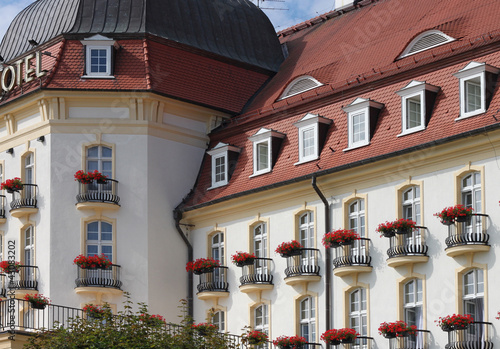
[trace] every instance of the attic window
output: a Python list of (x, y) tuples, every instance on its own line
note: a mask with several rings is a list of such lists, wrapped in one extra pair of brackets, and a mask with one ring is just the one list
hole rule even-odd
[(437, 30), (430, 30), (432, 31), (427, 31), (419, 35), (414, 39), (411, 42), (400, 57), (401, 58), (420, 52), (454, 41), (455, 39)]
[(113, 78), (113, 58), (115, 41), (106, 37), (99, 35), (95, 35), (80, 42), (84, 45), (85, 64), (83, 77), (88, 78)]
[(279, 99), (284, 99), (304, 92), (323, 85), (318, 81), (310, 76), (301, 76), (301, 77), (294, 79), (287, 87)]
[(234, 146), (225, 143), (219, 142), (214, 148), (207, 152), (212, 158), (211, 169), (211, 174), (212, 184), (209, 190), (215, 188), (228, 184), (233, 171), (236, 165), (237, 158), (240, 152), (240, 149)]

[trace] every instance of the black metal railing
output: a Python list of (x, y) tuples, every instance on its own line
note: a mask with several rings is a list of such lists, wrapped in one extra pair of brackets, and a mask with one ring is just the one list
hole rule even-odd
[(120, 278), (120, 272), (121, 266), (113, 264), (107, 268), (82, 268), (79, 266), (77, 266), (77, 278), (75, 281), (77, 287), (106, 287), (120, 289), (122, 285)]
[(6, 208), (5, 209), (6, 200), (6, 196), (4, 195), (0, 195), (0, 218), (5, 218)]
[(429, 342), (429, 337), (430, 331), (426, 330), (416, 330), (414, 335), (409, 335), (411, 336), (393, 338), (389, 340), (389, 349), (427, 349)]
[(271, 273), (271, 269), (272, 259), (268, 258), (255, 258), (253, 265), (244, 265), (242, 268), (242, 275), (240, 278), (240, 285), (255, 284), (272, 284), (273, 279), (273, 275)]
[(76, 198), (78, 203), (91, 202), (95, 202), (110, 203), (118, 205), (121, 198), (118, 195), (118, 181), (113, 179), (108, 179), (103, 183), (98, 183), (96, 180), (88, 184), (78, 183), (79, 187), (79, 192)]
[(422, 226), (418, 226), (409, 232), (404, 234), (397, 234), (390, 238), (390, 247), (387, 251), (388, 257), (392, 258), (404, 256), (427, 256), (428, 247), (425, 242), (425, 232), (427, 228)]
[(464, 348), (471, 349), (488, 349), (493, 348), (493, 343), (491, 339), (493, 332), (492, 323), (486, 322), (474, 322), (469, 324), (468, 328), (459, 330), (453, 330), (448, 333), (448, 344), (444, 347), (447, 349), (460, 349)]
[(371, 257), (369, 252), (370, 248), (371, 240), (366, 238), (361, 238), (361, 239), (353, 241), (351, 245), (342, 245), (335, 248), (335, 257), (333, 263), (334, 268), (337, 268), (347, 266), (370, 266), (371, 261), (372, 257)]
[(221, 266), (216, 268), (212, 271), (205, 273), (199, 275), (199, 283), (197, 287), (198, 292), (211, 292), (215, 291), (224, 292), (228, 292), (229, 285), (227, 281), (227, 276), (228, 268), (224, 266)]
[(319, 250), (312, 248), (301, 248), (301, 255), (287, 256), (287, 266), (285, 272), (286, 277), (301, 276), (308, 275), (319, 276), (320, 268), (318, 264), (318, 258)]
[(473, 214), (464, 222), (457, 222), (454, 224), (448, 226), (448, 236), (445, 241), (447, 248), (456, 246), (467, 245), (488, 245), (489, 237), (487, 230), (488, 214)]
[(1, 285), (0, 293), (0, 297), (5, 298), (7, 297), (7, 293), (8, 279), (6, 274), (2, 273), (0, 273), (0, 287)]
[(37, 208), (37, 184), (23, 184), (23, 189), (17, 191), (13, 191), (12, 194), (13, 199), (10, 204), (11, 210), (22, 208)]
[(17, 289), (38, 290), (38, 266), (20, 265), (18, 267), (19, 272), (13, 273), (14, 277), (11, 282), (7, 274), (6, 285), (10, 288)]

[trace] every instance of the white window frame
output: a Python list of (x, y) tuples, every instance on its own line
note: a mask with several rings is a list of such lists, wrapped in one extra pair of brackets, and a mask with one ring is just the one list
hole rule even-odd
[[(208, 189), (208, 190), (223, 186), (229, 184), (229, 151), (240, 153), (240, 149), (236, 147), (223, 143), (219, 143), (211, 150), (207, 152), (211, 157), (211, 179), (212, 185)], [(224, 157), (224, 179), (217, 181), (216, 178), (216, 160)]]
[[(312, 343), (316, 342), (316, 335), (317, 337), (316, 328), (316, 309), (315, 298), (310, 296), (303, 299), (299, 302), (299, 307), (300, 317), (299, 322), (300, 326), (300, 336), (305, 337), (307, 342)], [(307, 333), (305, 333), (304, 328), (307, 328)]]
[[(419, 81), (413, 80), (404, 87), (404, 88), (396, 92), (396, 93), (402, 97), (402, 131), (397, 137), (401, 136), (424, 130), (426, 127), (426, 119), (427, 103), (430, 103), (426, 99), (426, 91), (429, 91), (435, 93), (439, 92), (439, 87), (428, 84), (424, 81)], [(409, 113), (408, 106), (408, 101), (415, 97), (418, 96), (420, 100), (420, 124), (416, 126), (412, 127), (409, 126), (407, 121)]]
[(225, 332), (225, 312), (222, 310), (217, 310), (214, 314), (213, 312), (212, 320), (212, 324), (216, 325), (218, 329), (219, 332)]
[[(348, 327), (354, 329), (362, 336), (367, 336), (368, 334), (367, 330), (368, 326), (367, 321), (367, 305), (366, 288), (357, 288), (349, 294), (349, 318)], [(363, 348), (367, 347), (365, 346), (366, 340), (363, 340)], [(353, 345), (353, 347), (357, 348), (360, 346)], [(357, 327), (356, 323), (359, 325)]]
[[(355, 231), (362, 238), (366, 237), (366, 223), (365, 208), (365, 204), (364, 199), (356, 199), (348, 204), (348, 216), (349, 228)], [(356, 211), (352, 212), (351, 213), (351, 209), (354, 205), (358, 205)], [(352, 221), (356, 221), (356, 226), (353, 226)]]
[[(405, 322), (409, 323), (408, 312), (413, 309), (419, 308), (420, 314), (420, 320), (423, 321), (423, 284), (421, 279), (416, 278), (409, 281), (404, 284), (403, 287), (404, 312)], [(407, 288), (410, 284), (413, 288), (411, 293), (407, 292)], [(408, 296), (412, 296), (412, 301), (408, 301)], [(417, 324), (415, 324), (418, 328), (418, 318), (417, 320)], [(420, 294), (420, 300), (418, 299)], [(420, 287), (420, 292), (418, 291)]]
[[(273, 142), (273, 138), (280, 139), (284, 138), (286, 136), (284, 134), (271, 130), (272, 129), (261, 128), (258, 132), (248, 139), (253, 142), (253, 173), (249, 178), (256, 176), (266, 173), (272, 172)], [(267, 164), (265, 168), (258, 169), (260, 162), (258, 148), (262, 143), (267, 143)]]
[[(115, 45), (115, 41), (101, 35), (95, 35), (80, 42), (85, 46), (85, 73), (83, 78), (115, 78), (112, 74), (112, 49)], [(106, 72), (91, 72), (91, 52), (94, 50), (106, 50)]]
[[(430, 30), (422, 33), (416, 37), (409, 43), (407, 47), (404, 51), (399, 58), (403, 58), (409, 56), (428, 50), (454, 41), (457, 40), (447, 35), (442, 32), (438, 30)], [(432, 34), (438, 34), (447, 40), (443, 42), (435, 45), (434, 45), (409, 53), (415, 44), (422, 39), (422, 38)]]
[[(92, 221), (86, 222), (85, 231), (85, 255), (89, 257), (88, 248), (89, 245), (97, 246), (98, 250), (97, 255), (103, 254), (102, 247), (105, 246), (111, 247), (111, 257), (110, 261), (113, 263), (116, 258), (115, 254), (116, 254), (114, 243), (114, 228), (113, 223), (107, 221), (101, 220), (94, 220)], [(99, 238), (96, 240), (92, 240), (88, 238), (89, 229), (89, 225), (93, 223), (97, 223), (98, 227), (97, 233)], [(111, 234), (111, 240), (102, 240), (102, 223), (110, 225), (111, 229), (111, 232), (105, 232)]]
[[(483, 309), (481, 312), (483, 315), (483, 319), (478, 319), (476, 314), (471, 314), (474, 318), (475, 321), (484, 321), (484, 312), (485, 307), (484, 300), (484, 290), (485, 286), (484, 275), (484, 271), (481, 269), (473, 269), (463, 274), (463, 287), (462, 291), (463, 311), (464, 314), (468, 314), (467, 309), (467, 303), (470, 302), (475, 304), (473, 305), (477, 305), (475, 301), (477, 299), (482, 299), (482, 303)], [(465, 281), (467, 276), (472, 274), (472, 279), (473, 293), (466, 293), (466, 287), (467, 285)], [(482, 281), (483, 282), (479, 283), (478, 278), (480, 272)], [(482, 286), (482, 291), (479, 290), (479, 284), (483, 285)]]
[[(352, 103), (342, 109), (347, 113), (348, 137), (348, 147), (342, 151), (347, 151), (361, 147), (366, 146), (370, 144), (370, 129), (371, 131), (370, 108), (374, 107), (378, 109), (382, 109), (384, 105), (381, 103), (376, 102), (369, 99), (360, 98), (356, 98)], [(361, 115), (362, 113), (364, 120), (364, 139), (359, 141), (354, 141), (354, 124), (353, 120), (355, 116)]]
[[(269, 334), (269, 308), (267, 304), (260, 304), (254, 308), (254, 330)], [(261, 310), (261, 316), (257, 316), (259, 315), (257, 313), (260, 308)], [(260, 324), (258, 324), (258, 319), (261, 319)]]
[[(459, 79), (459, 87), (460, 109), (460, 115), (455, 121), (481, 114), (486, 112), (486, 73), (499, 74), (500, 69), (486, 64), (473, 61), (469, 63), (462, 69), (453, 75)], [(480, 108), (470, 111), (466, 111), (467, 102), (466, 89), (465, 87), (468, 82), (479, 77), (480, 81), (481, 99)]]
[[(297, 78), (290, 82), (278, 100), (278, 101), (300, 94), (318, 87), (323, 86), (323, 84), (316, 79), (311, 76), (305, 75)], [(298, 83), (303, 80), (311, 80), (315, 85), (315, 86), (302, 90), (299, 91), (292, 94), (288, 95), (289, 91)]]
[[(299, 161), (293, 165), (298, 165), (304, 163), (315, 160), (319, 158), (319, 124), (322, 123), (328, 125), (332, 123), (332, 119), (327, 119), (316, 114), (307, 113), (301, 120), (293, 124), (298, 128), (298, 135)], [(312, 154), (305, 155), (304, 150), (304, 132), (312, 130), (314, 138), (313, 141), (313, 150)]]

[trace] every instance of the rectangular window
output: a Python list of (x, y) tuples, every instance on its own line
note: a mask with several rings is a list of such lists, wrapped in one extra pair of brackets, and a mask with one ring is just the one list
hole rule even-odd
[(257, 143), (256, 146), (256, 152), (257, 156), (256, 163), (257, 172), (268, 170), (270, 166), (270, 164), (269, 159), (270, 161), (269, 152), (269, 143), (270, 142), (266, 141), (265, 142)]
[(406, 128), (409, 129), (421, 126), (422, 124), (422, 120), (421, 99), (421, 95), (418, 95), (411, 97), (406, 100), (407, 104), (406, 109), (407, 107), (406, 114), (407, 112), (406, 119)]
[(308, 158), (306, 157), (314, 156), (315, 140), (315, 130), (313, 129), (306, 129), (302, 131), (302, 147), (303, 157)]
[(481, 96), (481, 81), (480, 76), (469, 80), (466, 80), (464, 84), (465, 86), (465, 112), (468, 113), (478, 110), (482, 109)]
[(111, 76), (112, 69), (111, 68), (111, 53), (112, 45), (108, 46), (86, 46), (86, 76), (94, 77), (102, 77)]
[(214, 165), (215, 179), (215, 183), (219, 183), (227, 181), (226, 180), (226, 157), (224, 156), (219, 156), (214, 159), (215, 164)]
[(366, 129), (365, 118), (365, 114), (366, 113), (363, 112), (355, 114), (352, 117), (352, 140), (353, 144), (364, 142), (366, 138), (365, 139), (366, 134), (365, 127)]

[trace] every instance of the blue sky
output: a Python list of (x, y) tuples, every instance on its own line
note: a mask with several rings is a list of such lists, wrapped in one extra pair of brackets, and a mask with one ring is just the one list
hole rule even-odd
[[(316, 16), (330, 11), (334, 9), (335, 0), (285, 0), (278, 2), (274, 0), (260, 0), (261, 7), (272, 8), (283, 8), (288, 10), (263, 10), (271, 20), (277, 31), (279, 31)], [(1, 17), (0, 24), (0, 37), (2, 38), (10, 23), (17, 13), (34, 1), (32, 0), (0, 0), (0, 13)], [(258, 0), (253, 0), (255, 4)]]

